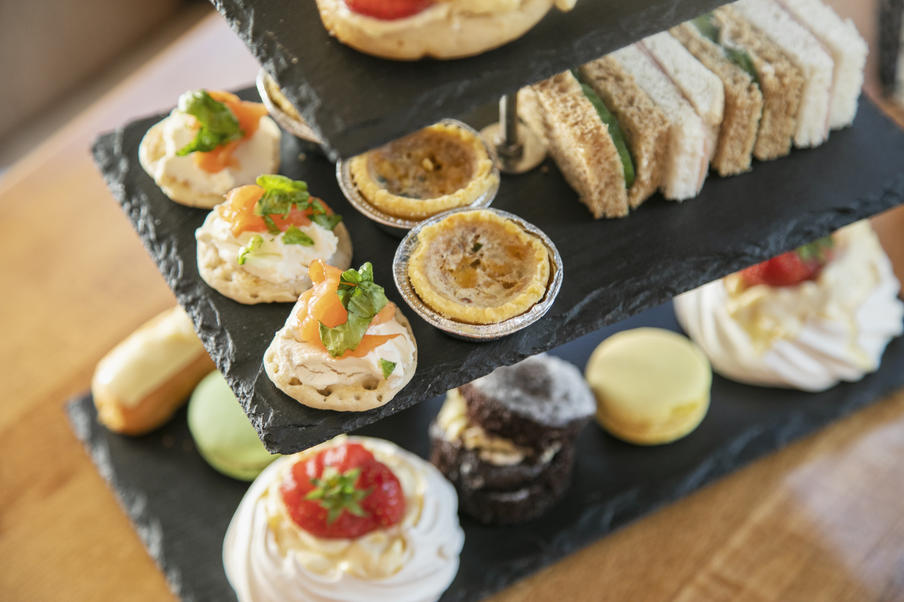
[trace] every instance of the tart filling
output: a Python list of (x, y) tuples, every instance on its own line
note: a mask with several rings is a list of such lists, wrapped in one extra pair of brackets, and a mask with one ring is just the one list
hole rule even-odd
[(545, 245), (538, 238), (523, 230), (517, 223), (489, 211), (478, 210), (453, 214), (424, 228), (418, 235), (418, 242), (409, 262), (408, 276), (417, 295), (430, 307), (447, 318), (468, 323), (481, 324), (497, 323), (524, 313), (542, 299), (547, 289), (551, 271), (549, 253)]
[(450, 209), (469, 205), (499, 183), (493, 167), (493, 162), (481, 140), (473, 133), (453, 123), (438, 123), (351, 159), (349, 167), (354, 184), (367, 201), (380, 210), (396, 217), (415, 219), (422, 219)]

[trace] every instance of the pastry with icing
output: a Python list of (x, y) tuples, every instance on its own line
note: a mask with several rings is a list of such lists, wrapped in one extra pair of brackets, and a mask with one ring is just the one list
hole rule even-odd
[(413, 60), (426, 57), (449, 59), (475, 55), (510, 42), (526, 33), (554, 7), (562, 11), (570, 11), (577, 0), (316, 0), (321, 18), (328, 31), (342, 42), (362, 52), (394, 60)]
[(578, 434), (594, 412), (593, 396), (576, 366), (554, 356), (538, 355), (514, 365), (499, 368), (489, 375), (450, 391), (430, 430), (432, 447), (431, 460), (456, 486), (463, 511), (482, 522), (490, 524), (508, 524), (526, 521), (542, 515), (563, 495), (568, 486), (575, 457), (574, 446)]
[(343, 270), (351, 264), (352, 246), (349, 234), (339, 215), (334, 213), (324, 201), (309, 194), (306, 183), (278, 175), (262, 175), (257, 178), (255, 184), (238, 187), (229, 192), (225, 201), (214, 208), (196, 232), (198, 269), (203, 280), (218, 292), (240, 303), (293, 302), (312, 285), (307, 268), (317, 259)]
[(274, 462), (256, 479), (243, 498), (227, 530), (222, 551), (227, 576), (240, 602), (347, 602), (365, 600), (376, 602), (436, 602), (455, 577), (465, 536), (458, 522), (456, 491), (431, 464), (387, 441), (373, 438), (340, 436), (330, 441)]
[(385, 405), (410, 381), (417, 367), (417, 345), (409, 322), (394, 303), (387, 300), (383, 288), (374, 282), (372, 265), (368, 262), (359, 268), (342, 271), (315, 259), (308, 270), (313, 286), (300, 296), (282, 328), (277, 333), (264, 355), (264, 365), (267, 375), (278, 388), (304, 405), (314, 408), (341, 411), (363, 411)]
[(842, 381), (856, 381), (879, 367), (883, 351), (890, 340), (901, 334), (904, 305), (897, 297), (900, 287), (889, 261), (870, 226), (865, 220), (842, 229), (833, 235), (676, 297), (675, 308), (679, 322), (692, 339), (705, 351), (717, 373), (743, 383), (817, 391), (824, 390)]
[(223, 197), (229, 190), (245, 184), (253, 184), (258, 175), (277, 172), (280, 162), (280, 131), (261, 103), (243, 101), (229, 92), (201, 90), (188, 91), (180, 97), (178, 105), (169, 115), (148, 130), (139, 146), (139, 161), (144, 169), (172, 201), (193, 207), (210, 208), (223, 201)]

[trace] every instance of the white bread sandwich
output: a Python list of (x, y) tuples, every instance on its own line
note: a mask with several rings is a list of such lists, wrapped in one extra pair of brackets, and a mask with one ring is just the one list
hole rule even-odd
[(724, 48), (741, 50), (749, 56), (757, 76), (757, 82), (763, 97), (763, 108), (753, 153), (758, 160), (769, 160), (787, 155), (790, 151), (797, 128), (798, 115), (806, 80), (803, 73), (790, 59), (778, 45), (762, 35), (728, 5), (713, 11), (711, 24), (718, 27), (719, 42)]
[(834, 62), (830, 54), (819, 40), (815, 37), (796, 19), (774, 0), (740, 0), (730, 6), (762, 34), (775, 42), (804, 74), (806, 80), (798, 116), (794, 142), (797, 147), (812, 147), (823, 143), (828, 138), (833, 91)]
[(835, 64), (832, 98), (829, 121), (830, 127), (834, 129), (846, 127), (852, 123), (857, 111), (858, 101), (863, 83), (864, 69), (868, 52), (868, 46), (850, 20), (843, 20), (828, 6), (819, 0), (778, 0), (780, 5), (812, 33), (831, 54)]
[(505, 44), (522, 36), (542, 19), (553, 6), (563, 11), (570, 11), (577, 0), (392, 0), (316, 0), (321, 19), (329, 32), (343, 43), (368, 54), (395, 60), (414, 60), (426, 57), (449, 59), (475, 55)]
[(665, 118), (651, 100), (612, 59), (604, 58), (573, 72), (564, 72), (521, 91), (522, 114), (529, 125), (541, 135), (568, 182), (578, 193), (581, 200), (596, 218), (625, 216), (655, 192), (661, 180), (662, 158), (667, 141), (668, 127)]
[(736, 175), (749, 170), (763, 109), (763, 97), (751, 56), (744, 50), (720, 44), (719, 29), (711, 13), (673, 28), (670, 33), (707, 68), (721, 79), (724, 90), (724, 114), (711, 166), (722, 176)]
[(650, 97), (665, 116), (669, 125), (669, 139), (666, 152), (661, 190), (666, 198), (672, 200), (684, 200), (697, 196), (707, 175), (710, 160), (714, 150), (713, 139), (710, 128), (697, 113), (692, 105), (653, 57), (637, 43), (614, 52), (608, 55), (618, 62), (619, 66), (632, 77), (639, 87)]

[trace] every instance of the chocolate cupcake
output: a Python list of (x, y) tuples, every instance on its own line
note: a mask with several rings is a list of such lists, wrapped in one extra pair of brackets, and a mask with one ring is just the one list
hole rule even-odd
[(482, 522), (490, 524), (508, 524), (526, 521), (540, 516), (560, 498), (569, 485), (574, 459), (574, 442), (579, 431), (594, 413), (595, 405), (593, 396), (576, 367), (554, 356), (538, 355), (511, 366), (499, 368), (491, 374), (449, 392), (443, 407), (430, 429), (432, 445), (431, 460), (457, 488), (462, 511)]

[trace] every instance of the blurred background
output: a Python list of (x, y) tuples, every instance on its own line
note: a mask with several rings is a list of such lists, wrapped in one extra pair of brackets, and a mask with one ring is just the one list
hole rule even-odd
[[(125, 82), (153, 58), (174, 45), (194, 43), (199, 51), (214, 51), (210, 43), (212, 32), (227, 28), (206, 0), (41, 0), (33, 3), (5, 0), (0, 3), (0, 81), (4, 81), (4, 111), (0, 112), (0, 173), (61, 129), (93, 103)], [(116, 112), (95, 122), (98, 131), (112, 128), (123, 123), (123, 118), (168, 109), (184, 89), (197, 86), (199, 82), (188, 83), (181, 74), (192, 69), (172, 69), (173, 76), (162, 86), (155, 86), (130, 99), (131, 116)], [(211, 79), (210, 85), (235, 86), (251, 83), (255, 73), (255, 63), (237, 37), (220, 35), (215, 51), (230, 56), (231, 70), (222, 68), (197, 79)], [(206, 71), (209, 64), (199, 52), (196, 57), (198, 71)], [(191, 29), (199, 29), (195, 43), (183, 38)]]

